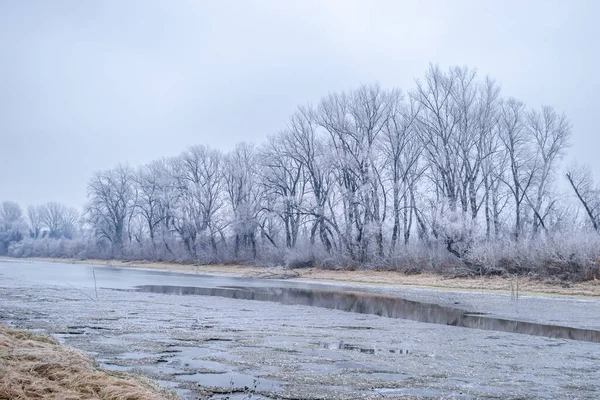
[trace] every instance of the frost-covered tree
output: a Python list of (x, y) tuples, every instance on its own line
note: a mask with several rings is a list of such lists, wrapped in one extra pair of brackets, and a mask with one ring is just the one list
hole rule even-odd
[(42, 206), (34, 206), (30, 205), (27, 209), (27, 216), (29, 231), (29, 236), (34, 239), (39, 239), (42, 235), (43, 224), (42, 221)]
[(132, 177), (133, 185), (136, 192), (136, 201), (134, 207), (134, 211), (143, 219), (145, 227), (151, 246), (153, 252), (157, 252), (157, 237), (160, 233), (160, 227), (168, 217), (168, 208), (166, 201), (168, 196), (167, 192), (173, 189), (171, 176), (164, 160), (159, 160), (146, 165), (142, 166), (136, 170)]
[(367, 261), (372, 245), (378, 256), (383, 256), (384, 251), (383, 234), (383, 223), (387, 214), (387, 201), (383, 184), (383, 159), (379, 156), (378, 143), (388, 122), (392, 118), (400, 96), (399, 92), (386, 90), (377, 84), (363, 87), (348, 93), (332, 94), (322, 100), (318, 109), (318, 122), (328, 134), (332, 160), (341, 202), (340, 206), (343, 210), (344, 235), (343, 240), (350, 255), (361, 261)]
[[(50, 202), (38, 207), (39, 219), (44, 236), (55, 239), (65, 238), (68, 239), (72, 239), (75, 235), (79, 228), (79, 213), (75, 208), (66, 206), (56, 202)], [(32, 215), (30, 211), (30, 220), (32, 219)], [(31, 210), (35, 215), (35, 211)]]
[(23, 233), (26, 232), (26, 224), (23, 217), (22, 209), (17, 203), (10, 201), (2, 201), (0, 204), (0, 255), (6, 254), (11, 243), (18, 242), (23, 239)]
[(553, 193), (554, 174), (557, 164), (564, 155), (569, 143), (571, 132), (570, 122), (564, 114), (558, 114), (552, 107), (543, 106), (541, 112), (532, 109), (526, 116), (526, 128), (532, 138), (535, 147), (534, 152), (537, 158), (538, 166), (533, 184), (533, 194), (526, 197), (533, 212), (533, 235), (537, 234), (540, 227), (547, 231), (545, 222), (547, 217), (555, 208), (557, 199)]
[(418, 180), (422, 177), (424, 170), (421, 156), (423, 147), (417, 134), (416, 121), (419, 109), (415, 101), (411, 99), (408, 103), (399, 95), (395, 109), (384, 128), (384, 135), (380, 145), (384, 160), (384, 168), (389, 177), (392, 195), (391, 202), (393, 221), (390, 250), (393, 254), (395, 250), (398, 239), (401, 234), (405, 245), (408, 244), (411, 233), (416, 206), (414, 194)]
[(502, 103), (498, 120), (499, 137), (507, 157), (508, 173), (499, 176), (511, 193), (514, 218), (514, 226), (513, 235), (517, 241), (523, 232), (523, 209), (532, 187), (539, 166), (532, 137), (529, 131), (525, 129), (524, 122), (525, 115), (524, 106), (520, 101), (511, 98)]
[(333, 164), (324, 132), (320, 132), (316, 114), (314, 109), (310, 107), (301, 107), (289, 120), (287, 134), (287, 145), (289, 152), (289, 156), (301, 163), (302, 167), (304, 182), (306, 186), (306, 199), (301, 206), (301, 212), (308, 217), (309, 241), (313, 247), (316, 243), (317, 237), (327, 253), (331, 252), (336, 245), (336, 233), (340, 232), (334, 217), (332, 202), (334, 181)]
[[(134, 170), (123, 166), (96, 174), (89, 183), (85, 230), (92, 234), (82, 236), (88, 249), (113, 249), (100, 255), (209, 262), (277, 262), (301, 261), (296, 265), (369, 266), (385, 267), (403, 265), (408, 268), (469, 267), (456, 269), (474, 272), (502, 270), (485, 263), (504, 265), (537, 265), (532, 256), (523, 262), (524, 246), (537, 246), (539, 259), (559, 261), (564, 256), (543, 249), (565, 231), (575, 238), (587, 223), (600, 230), (600, 207), (598, 191), (589, 172), (572, 168), (566, 175), (580, 207), (567, 203), (555, 179), (569, 143), (572, 128), (567, 117), (548, 106), (531, 110), (518, 100), (504, 95), (495, 81), (466, 66), (443, 69), (432, 64), (413, 89), (385, 88), (378, 84), (362, 85), (344, 92), (331, 93), (314, 104), (299, 106), (282, 129), (257, 145), (242, 143), (226, 154), (203, 145), (192, 146), (176, 157), (155, 161)], [(52, 203), (27, 210), (31, 241), (46, 236), (59, 239), (44, 239), (59, 250), (68, 234), (61, 221), (69, 220), (63, 206)]]
[(589, 222), (595, 231), (600, 232), (600, 188), (595, 183), (589, 167), (577, 165), (570, 166), (566, 174), (566, 177), (580, 204), (583, 208)]
[(172, 226), (181, 238), (189, 254), (195, 259), (198, 255), (198, 245), (204, 246), (208, 243), (216, 255), (218, 235), (222, 234), (222, 221), (217, 214), (223, 209), (224, 184), (223, 175), (224, 161), (222, 153), (204, 146), (194, 146), (173, 160), (173, 171), (175, 182), (176, 197), (172, 209)]
[(267, 199), (264, 210), (277, 218), (282, 223), (285, 239), (285, 246), (289, 249), (294, 248), (297, 242), (302, 220), (302, 210), (306, 189), (305, 173), (302, 159), (298, 155), (295, 148), (293, 135), (289, 132), (282, 132), (277, 135), (269, 138), (266, 144), (259, 151), (259, 177)]
[(91, 226), (95, 236), (99, 239), (104, 239), (109, 241), (114, 252), (120, 253), (127, 238), (127, 226), (133, 213), (136, 201), (132, 178), (134, 172), (127, 166), (121, 165), (114, 169), (96, 173), (88, 185), (88, 196), (89, 202), (86, 208), (87, 221)]
[(260, 230), (274, 246), (276, 241), (265, 231), (264, 221), (261, 221), (261, 215), (264, 192), (259, 184), (258, 166), (260, 165), (257, 152), (254, 145), (246, 143), (240, 143), (226, 157), (224, 175), (227, 204), (231, 212), (230, 225), (234, 240), (234, 257), (238, 257), (249, 250), (253, 258), (257, 258), (257, 234)]

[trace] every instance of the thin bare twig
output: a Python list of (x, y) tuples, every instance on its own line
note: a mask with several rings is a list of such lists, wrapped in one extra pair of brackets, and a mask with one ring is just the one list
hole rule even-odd
[(87, 297), (91, 300), (94, 301), (94, 298), (90, 296), (78, 288), (74, 286), (69, 283), (67, 283), (67, 285), (81, 293)]
[(94, 282), (95, 290), (96, 300), (98, 300), (97, 281), (96, 283), (95, 267), (94, 269), (93, 267), (93, 272)]

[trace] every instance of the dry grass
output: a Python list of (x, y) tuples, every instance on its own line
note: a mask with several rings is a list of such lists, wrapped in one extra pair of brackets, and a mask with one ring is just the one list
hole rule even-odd
[(125, 400), (148, 399), (152, 400), (175, 399), (175, 397), (146, 380), (129, 374), (104, 371), (95, 368), (91, 360), (78, 350), (62, 346), (52, 338), (20, 330), (10, 329), (0, 325), (0, 399), (5, 400), (38, 399), (59, 400), (100, 399)]
[[(454, 289), (493, 292), (502, 292), (509, 293), (516, 282), (517, 278), (493, 276), (489, 276), (470, 278), (455, 278), (433, 273), (424, 273), (407, 275), (400, 272), (388, 271), (341, 271), (319, 270), (306, 270), (301, 274), (304, 279), (310, 279), (330, 281), (344, 281), (352, 283), (361, 284), (391, 286), (404, 286), (440, 289)], [(554, 282), (528, 277), (518, 277), (519, 291), (524, 294), (529, 293), (551, 295), (600, 297), (600, 281), (592, 281), (569, 283), (558, 281)]]
[[(35, 258), (35, 260), (51, 262), (85, 264), (130, 268), (139, 268), (165, 270), (180, 272), (251, 277), (277, 277), (287, 274), (289, 278), (366, 285), (404, 286), (443, 289), (478, 290), (498, 292), (510, 292), (511, 286), (515, 282), (513, 278), (494, 276), (488, 276), (473, 278), (466, 277), (456, 278), (433, 273), (407, 274), (395, 271), (367, 270), (329, 270), (314, 268), (303, 268), (284, 271), (278, 268), (270, 269), (256, 266), (238, 265), (199, 265), (137, 261), (73, 260), (43, 258)], [(518, 277), (519, 289), (522, 294), (530, 293), (551, 295), (600, 297), (600, 280), (569, 283), (562, 281), (553, 281), (527, 277)]]

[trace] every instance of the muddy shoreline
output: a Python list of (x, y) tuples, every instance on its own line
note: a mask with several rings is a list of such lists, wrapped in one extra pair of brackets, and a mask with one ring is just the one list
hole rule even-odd
[(325, 270), (313, 268), (290, 269), (278, 268), (270, 268), (246, 265), (201, 265), (139, 261), (100, 260), (88, 259), (84, 260), (45, 258), (32, 258), (16, 259), (0, 257), (6, 261), (41, 262), (63, 263), (157, 270), (196, 274), (213, 274), (240, 277), (254, 277), (270, 279), (285, 278), (283, 279), (314, 281), (356, 285), (402, 287), (416, 287), (445, 290), (460, 290), (499, 293), (511, 293), (518, 289), (520, 294), (533, 294), (559, 296), (590, 297), (600, 297), (600, 281), (596, 280), (585, 282), (569, 282), (531, 277), (501, 277), (495, 276), (472, 278), (460, 278), (431, 273), (409, 274), (393, 271), (367, 270)]

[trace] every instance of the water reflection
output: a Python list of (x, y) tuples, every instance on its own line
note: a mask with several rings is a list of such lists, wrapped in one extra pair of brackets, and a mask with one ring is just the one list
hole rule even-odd
[(436, 304), (419, 302), (390, 296), (360, 292), (319, 290), (315, 289), (229, 286), (225, 287), (204, 287), (153, 285), (136, 286), (135, 291), (168, 294), (213, 296), (237, 299), (275, 302), (292, 305), (304, 305), (386, 317), (407, 319), (421, 322), (487, 330), (491, 330), (557, 338), (596, 342), (600, 343), (600, 331), (497, 318), (479, 313), (471, 313), (463, 310)]

